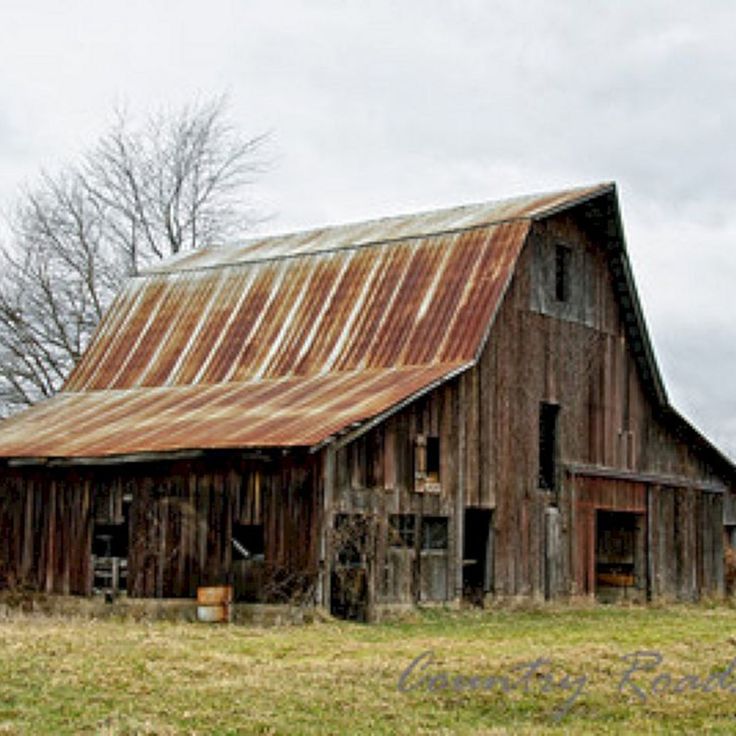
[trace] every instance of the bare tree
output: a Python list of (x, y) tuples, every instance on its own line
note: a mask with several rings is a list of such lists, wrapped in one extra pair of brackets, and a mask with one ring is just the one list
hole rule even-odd
[(265, 136), (245, 139), (227, 123), (224, 99), (184, 108), (174, 114), (158, 114), (137, 127), (120, 112), (113, 127), (78, 163), (55, 175), (43, 174), (36, 186), (22, 194), (10, 221), (12, 243), (0, 252), (0, 409), (6, 413), (54, 394), (82, 353), (97, 323), (124, 279), (154, 261), (198, 247), (220, 243), (243, 232), (255, 220), (245, 204), (244, 189), (263, 168), (259, 155)]

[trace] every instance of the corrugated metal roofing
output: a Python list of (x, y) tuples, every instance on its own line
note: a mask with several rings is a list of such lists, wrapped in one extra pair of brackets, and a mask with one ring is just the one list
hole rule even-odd
[(415, 395), (461, 367), (447, 364), (423, 367), (349, 372), (218, 384), (61, 393), (3, 424), (0, 440), (3, 457), (99, 457), (197, 448), (202, 449), (315, 445), (344, 428), (379, 414), (409, 396)]
[(104, 318), (93, 341), (59, 396), (3, 423), (0, 432), (0, 457), (90, 457), (191, 448), (314, 445), (353, 423), (375, 416), (475, 362), (523, 246), (531, 219), (613, 190), (609, 184), (588, 188), (256, 240), (234, 247), (199, 251), (171, 261), (128, 283)]
[(529, 228), (527, 221), (515, 221), (480, 229), (380, 244), (369, 248), (347, 249), (219, 268), (159, 274), (132, 281), (105, 318), (92, 345), (68, 381), (66, 390), (77, 391), (232, 382), (347, 371), (473, 361)]

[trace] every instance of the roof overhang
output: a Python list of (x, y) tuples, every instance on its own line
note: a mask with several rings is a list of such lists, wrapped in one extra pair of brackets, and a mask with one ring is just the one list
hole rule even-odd
[(356, 427), (383, 415), (387, 410), (415, 399), (468, 366), (453, 364), (323, 374), (221, 384), (62, 393), (6, 421), (0, 434), (0, 456), (17, 464), (63, 463), (100, 464), (99, 460), (109, 458), (114, 462), (150, 459), (164, 452), (169, 458), (200, 451), (253, 448), (313, 447), (331, 441), (347, 428)]

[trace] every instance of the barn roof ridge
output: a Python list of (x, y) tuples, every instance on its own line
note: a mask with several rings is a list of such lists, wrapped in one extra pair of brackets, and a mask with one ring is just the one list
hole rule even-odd
[[(450, 236), (531, 219), (528, 217), (516, 216), (497, 221), (491, 221), (450, 229), (422, 232), (414, 234), (365, 242), (349, 243), (328, 248), (260, 257), (235, 261), (231, 263), (224, 263), (196, 266), (188, 268), (155, 269), (143, 271), (132, 277), (138, 279), (181, 274), (193, 274), (197, 272), (244, 267), (304, 258), (309, 258), (348, 251), (366, 249), (403, 244), (413, 240), (425, 240), (445, 236)], [(296, 234), (312, 231), (297, 231)]]
[[(290, 231), (268, 235), (257, 235), (236, 243), (219, 246), (210, 246), (176, 255), (141, 271), (136, 278), (211, 270), (309, 257), (382, 246), (457, 234), (522, 221), (532, 221), (545, 218), (594, 198), (615, 190), (615, 182), (606, 181), (595, 184), (433, 209), (382, 217)], [(345, 239), (323, 247), (305, 247), (303, 241), (331, 234), (338, 238), (345, 232)], [(370, 236), (371, 230), (402, 225), (408, 229), (396, 235)], [(467, 224), (443, 225), (443, 218), (462, 220), (463, 216), (476, 217)], [(264, 247), (281, 244), (282, 251), (249, 252), (249, 248)], [(239, 253), (244, 254), (232, 260), (224, 260)], [(292, 241), (292, 251), (283, 245)], [(362, 230), (362, 238), (360, 232), (351, 236), (351, 231)], [(515, 207), (509, 214), (502, 214)], [(411, 229), (414, 222), (417, 229)]]

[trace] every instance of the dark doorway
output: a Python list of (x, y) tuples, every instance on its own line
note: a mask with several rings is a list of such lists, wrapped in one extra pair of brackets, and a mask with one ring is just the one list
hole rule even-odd
[(367, 518), (359, 514), (337, 514), (334, 521), (332, 545), (333, 550), (330, 607), (332, 615), (345, 619), (357, 621), (368, 621), (368, 567), (370, 538)]
[(598, 510), (596, 516), (595, 580), (597, 597), (603, 601), (638, 598), (644, 589), (642, 569), (643, 553), (643, 515), (636, 513)]
[(244, 524), (233, 520), (231, 537), (232, 553), (232, 579), (235, 600), (241, 602), (273, 602), (271, 598), (278, 599), (279, 594), (283, 592), (276, 574), (269, 575), (265, 560), (265, 549), (264, 528), (263, 524)]
[(477, 605), (482, 605), (485, 593), (492, 591), (493, 552), (492, 519), (493, 510), (481, 509), (466, 509), (465, 514), (463, 564), (463, 594), (465, 599)]

